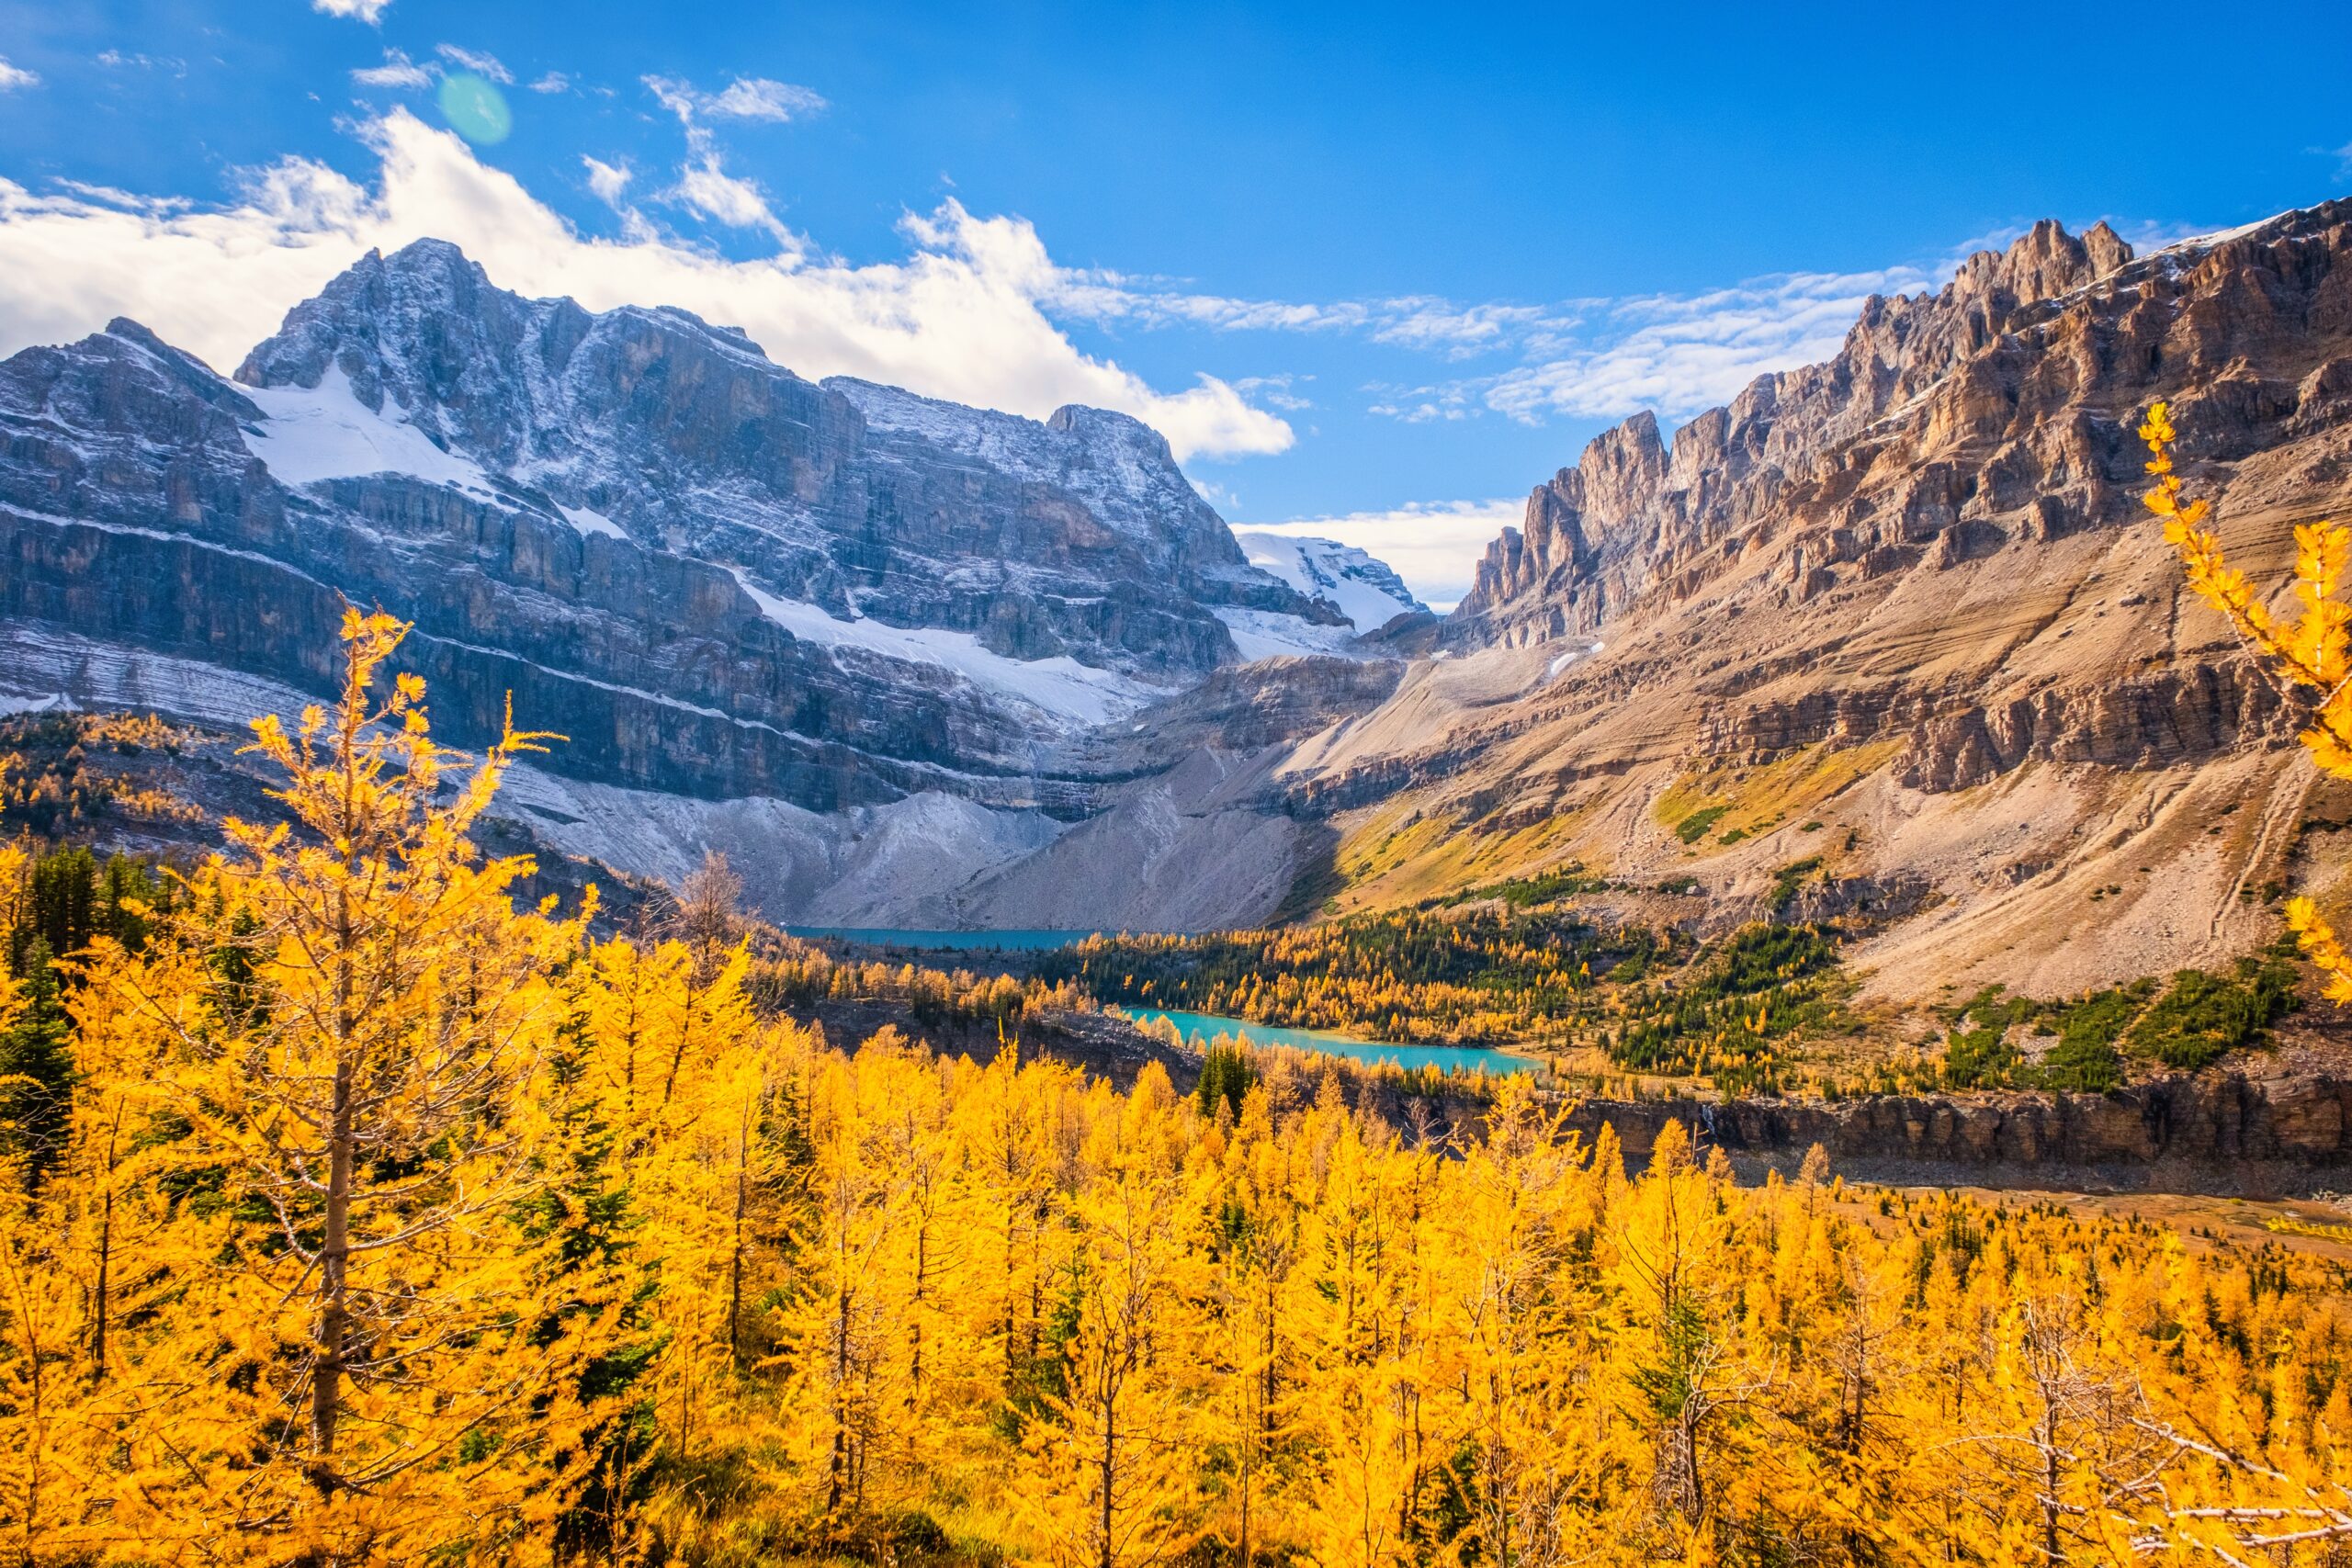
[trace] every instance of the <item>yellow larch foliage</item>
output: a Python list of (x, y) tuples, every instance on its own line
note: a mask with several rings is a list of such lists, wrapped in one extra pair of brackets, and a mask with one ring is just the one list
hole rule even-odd
[[(468, 762), (434, 748), (414, 682), (384, 677), (400, 627), (355, 615), (342, 704), (259, 737), (287, 777), (288, 826), (236, 829), (231, 852), (188, 872), (141, 941), (99, 940), (68, 964), (74, 1085), (63, 1144), (0, 1180), (0, 1549), (28, 1564), (910, 1562), (1106, 1568), (1216, 1562), (1521, 1568), (1638, 1562), (2328, 1562), (2351, 1543), (2352, 1314), (2336, 1266), (2287, 1251), (2194, 1242), (2139, 1222), (1840, 1187), (1820, 1151), (1791, 1179), (1746, 1184), (1679, 1119), (1568, 1134), (1561, 1103), (1517, 1079), (1453, 1122), (1384, 1120), (1334, 1071), (1258, 1056), (1232, 1094), (1185, 1096), (1153, 1065), (1125, 1091), (1050, 1060), (948, 1061), (893, 1030), (844, 1052), (775, 1011), (714, 869), (681, 942), (596, 940), (583, 913), (514, 907), (520, 863), (482, 859), (465, 836), (520, 736)], [(910, 1006), (1012, 1010), (1027, 993), (929, 975), (811, 964), (792, 986), (881, 985)], [(0, 902), (0, 937), (28, 917)]]
[[(2333, 521), (2297, 525), (2294, 593), (2301, 612), (2291, 625), (2278, 624), (2245, 574), (2228, 564), (2219, 536), (2206, 525), (2212, 508), (2209, 498), (2189, 496), (2172, 455), (2178, 437), (2163, 401), (2150, 407), (2139, 433), (2152, 453), (2144, 468), (2155, 480), (2143, 502), (2164, 523), (2165, 536), (2179, 554), (2190, 589), (2225, 616), (2259, 670), (2284, 694), (2300, 687), (2315, 691), (2300, 739), (2321, 769), (2336, 777), (2352, 778), (2352, 608), (2338, 598), (2347, 567), (2352, 564), (2352, 530)], [(2327, 976), (2325, 997), (2340, 1004), (2352, 1004), (2352, 958), (2310, 897), (2290, 898), (2285, 916), (2311, 961)]]

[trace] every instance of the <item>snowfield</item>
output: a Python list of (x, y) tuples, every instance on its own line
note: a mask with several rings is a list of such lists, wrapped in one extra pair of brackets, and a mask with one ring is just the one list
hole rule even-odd
[(869, 618), (841, 620), (816, 604), (782, 599), (759, 588), (739, 569), (730, 569), (737, 581), (766, 616), (799, 638), (831, 648), (853, 648), (891, 659), (948, 669), (982, 689), (1057, 718), (1091, 727), (1107, 723), (1171, 694), (1170, 690), (1083, 663), (1066, 655), (1039, 660), (1019, 660), (988, 649), (970, 633), (947, 629), (899, 627)]
[(1363, 634), (1375, 631), (1398, 615), (1426, 611), (1386, 565), (1359, 548), (1330, 540), (1252, 531), (1236, 531), (1250, 564), (1279, 578), (1305, 594), (1332, 603)]
[(442, 449), (412, 423), (397, 402), (387, 398), (385, 413), (370, 411), (357, 400), (341, 367), (330, 364), (318, 388), (235, 386), (237, 391), (262, 409), (266, 417), (262, 425), (242, 427), (246, 446), (281, 483), (297, 488), (328, 479), (394, 473), (458, 489), (486, 501), (495, 495), (485, 471), (470, 458)]

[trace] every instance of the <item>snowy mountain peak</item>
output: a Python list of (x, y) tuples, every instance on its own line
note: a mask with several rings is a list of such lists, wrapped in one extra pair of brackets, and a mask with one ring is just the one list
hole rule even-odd
[(1361, 548), (1326, 538), (1296, 536), (1261, 531), (1242, 531), (1236, 536), (1252, 565), (1284, 581), (1304, 594), (1332, 604), (1361, 635), (1375, 631), (1400, 615), (1430, 613), (1391, 568)]

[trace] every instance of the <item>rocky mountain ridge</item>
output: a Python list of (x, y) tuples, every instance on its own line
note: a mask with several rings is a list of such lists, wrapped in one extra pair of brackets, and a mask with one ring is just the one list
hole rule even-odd
[[(1768, 377), (1667, 437), (1647, 413), (1609, 431), (1531, 497), (1524, 522), (1488, 550), (1474, 591), (1441, 628), (1442, 658), (1416, 664), (1382, 707), (1301, 745), (1276, 771), (1292, 807), (1330, 823), (1338, 847), (1321, 886), (1337, 909), (1408, 901), (1577, 860), (1625, 882), (1696, 885), (1715, 921), (1758, 914), (1782, 874), (1920, 888), (1917, 917), (1896, 923), (1860, 955), (1890, 997), (1997, 979), (2048, 994), (2216, 957), (2276, 930), (2265, 900), (2286, 886), (2333, 886), (2334, 861), (2305, 852), (2313, 828), (2342, 817), (2293, 747), (2295, 713), (2244, 660), (2220, 620), (2181, 592), (2177, 563), (2141, 509), (2140, 414), (2159, 397), (2174, 403), (2190, 481), (2217, 495), (2226, 539), (2256, 580), (2281, 583), (2291, 528), (2352, 501), (2352, 204), (2333, 203), (2140, 256), (2102, 225), (2079, 237), (2045, 221), (2004, 252), (1977, 254), (1939, 292), (1869, 302), (1832, 361)], [(1624, 913), (1657, 919), (1690, 904), (1632, 900)]]
[[(323, 691), (343, 603), (383, 606), (416, 625), (402, 656), (432, 682), (436, 722), (461, 745), (493, 735), (509, 693), (526, 722), (569, 738), (545, 768), (548, 790), (612, 794), (623, 838), (584, 848), (628, 852), (639, 795), (744, 802), (812, 821), (876, 812), (959, 829), (942, 856), (970, 866), (1092, 812), (1121, 782), (1057, 761), (1074, 741), (1240, 659), (1235, 634), (1342, 650), (1355, 634), (1338, 607), (1254, 567), (1152, 430), (1122, 414), (1068, 407), (1042, 423), (842, 378), (813, 384), (772, 363), (742, 334), (671, 309), (586, 310), (501, 291), (454, 247), (430, 241), (363, 259), (289, 315), (229, 380), (127, 320), (73, 345), (26, 351), (0, 366), (0, 699), (134, 705), (233, 726), (263, 692), (298, 703)], [(804, 831), (830, 860), (856, 829)]]
[(548, 846), (662, 875), (724, 849), (774, 916), (803, 924), (1190, 928), (1416, 902), (1577, 862), (1627, 890), (1595, 901), (1620, 918), (1716, 927), (1781, 908), (1874, 910), (1881, 931), (1858, 954), (1874, 995), (1916, 999), (1996, 979), (2043, 996), (2224, 955), (2267, 938), (2281, 888), (2334, 886), (2314, 835), (2350, 818), (2294, 751), (2295, 715), (2192, 600), (2139, 509), (2138, 415), (2157, 396), (2175, 402), (2192, 481), (2218, 494), (2231, 547), (2256, 572), (2280, 565), (2292, 527), (2352, 498), (2352, 208), (2335, 203), (2140, 256), (2103, 227), (2078, 237), (2045, 222), (1929, 295), (1870, 302), (1834, 360), (1769, 377), (1671, 434), (1638, 415), (1536, 491), (1457, 612), (1439, 624), (1368, 557), (1280, 535), (1236, 542), (1140, 425), (1081, 410), (1026, 422), (848, 380), (812, 385), (767, 364), (744, 339), (673, 310), (586, 311), (498, 294), (443, 246), (366, 264), (306, 307), (228, 383), (130, 326), (0, 366), (1, 686), (230, 720), (317, 687), (338, 591), (410, 616), (440, 714), (479, 730), (504, 691), (586, 759), (517, 776), (516, 819)]

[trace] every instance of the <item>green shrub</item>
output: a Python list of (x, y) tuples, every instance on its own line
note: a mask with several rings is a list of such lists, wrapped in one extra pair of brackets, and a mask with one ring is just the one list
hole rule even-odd
[(2177, 971), (2165, 996), (2142, 1016), (2125, 1043), (2134, 1054), (2180, 1070), (2199, 1070), (2229, 1052), (2256, 1043), (2266, 1036), (2268, 1026), (2295, 1005), (2295, 972), (2278, 949), (2238, 960), (2228, 976), (2194, 969)]
[(1822, 857), (1814, 855), (1781, 867), (1776, 874), (1775, 884), (1770, 898), (1770, 907), (1777, 910), (1792, 899), (1804, 883), (1822, 867)]
[(1684, 844), (1694, 844), (1710, 831), (1713, 826), (1730, 808), (1727, 804), (1702, 808), (1683, 818), (1674, 829), (1676, 835)]

